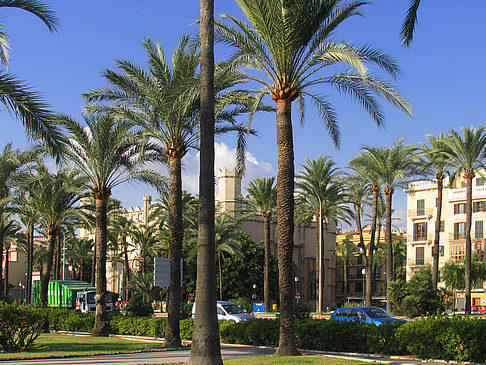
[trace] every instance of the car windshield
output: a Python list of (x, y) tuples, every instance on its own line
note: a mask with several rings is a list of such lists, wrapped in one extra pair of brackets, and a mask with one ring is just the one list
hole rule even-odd
[(381, 308), (375, 307), (377, 308), (363, 308), (363, 310), (367, 313), (370, 318), (387, 318), (394, 317), (393, 314), (392, 314)]
[[(95, 292), (88, 292), (87, 295), (87, 303), (90, 304), (95, 304)], [(110, 295), (107, 295), (106, 298), (106, 303), (111, 303), (111, 299)]]
[(227, 305), (223, 305), (223, 307), (228, 314), (240, 314), (245, 312), (238, 306), (234, 304), (225, 304)]

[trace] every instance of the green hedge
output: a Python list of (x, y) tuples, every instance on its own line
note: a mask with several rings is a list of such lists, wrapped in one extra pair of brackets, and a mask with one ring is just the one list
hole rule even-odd
[[(395, 355), (412, 354), (424, 359), (435, 359), (482, 362), (486, 362), (486, 321), (467, 317), (452, 317), (435, 316), (421, 319), (401, 325), (393, 323), (377, 326), (370, 324), (362, 325), (358, 323), (308, 319), (295, 321), (296, 344), (298, 348), (326, 351), (369, 353)], [(279, 320), (256, 319), (245, 323), (220, 321), (220, 337), (222, 342), (240, 344), (268, 346), (277, 346), (279, 337)], [(112, 333), (117, 334), (157, 337), (164, 337), (166, 319), (126, 316), (109, 314)], [(71, 310), (49, 310), (50, 329), (71, 331), (90, 332), (94, 321), (94, 314), (82, 314)], [(181, 338), (191, 340), (193, 327), (193, 318), (188, 318), (180, 321)]]

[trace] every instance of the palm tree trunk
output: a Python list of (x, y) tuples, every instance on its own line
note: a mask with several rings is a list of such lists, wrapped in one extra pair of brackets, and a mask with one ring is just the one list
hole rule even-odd
[(48, 300), (48, 286), (52, 269), (54, 252), (56, 242), (57, 232), (55, 228), (50, 227), (46, 232), (47, 238), (47, 243), (46, 254), (43, 272), (41, 276), (41, 284), (40, 301), (42, 306), (47, 306)]
[(29, 224), (26, 228), (27, 251), (27, 267), (26, 290), (26, 304), (30, 304), (32, 285), (33, 258), (33, 239), (34, 229), (33, 224)]
[(432, 279), (433, 287), (436, 291), (437, 289), (439, 273), (439, 255), (440, 233), (440, 226), (442, 207), (443, 180), (438, 172), (437, 180), (438, 188), (437, 199), (438, 203), (437, 210), (437, 215), (435, 223), (435, 230), (433, 251), (432, 256), (433, 256), (432, 275)]
[(181, 165), (181, 158), (178, 156), (174, 157), (169, 157), (169, 174), (170, 178), (169, 185), (169, 195), (168, 199), (169, 207), (169, 246), (170, 274), (168, 317), (165, 334), (165, 339), (164, 346), (177, 347), (181, 346), (180, 330), (179, 323), (179, 317), (181, 302), (181, 266), (183, 233), (182, 190)]
[(270, 289), (270, 217), (266, 215), (263, 217), (264, 221), (264, 253), (265, 257), (264, 268), (264, 312), (272, 312), (271, 306)]
[(366, 272), (369, 274), (365, 276), (366, 283), (366, 306), (372, 306), (372, 279), (373, 259), (375, 247), (375, 238), (377, 222), (378, 202), (379, 187), (373, 185), (372, 189), (373, 197), (373, 205), (372, 220), (370, 236), (370, 242), (367, 255), (366, 263)]
[(123, 290), (124, 296), (123, 300), (128, 300), (129, 294), (128, 285), (130, 278), (130, 269), (129, 264), (128, 249), (128, 245), (126, 241), (125, 240), (123, 244), (124, 246), (124, 275), (123, 279), (124, 285), (123, 283), (124, 292)]
[(96, 269), (96, 263), (97, 251), (97, 247), (96, 242), (94, 245), (93, 260), (91, 267), (91, 283), (94, 287), (96, 283), (96, 281), (95, 283)]
[(215, 236), (214, 217), (214, 116), (214, 0), (200, 0), (200, 35), (201, 51), (200, 74), (201, 85), (200, 96), (200, 166), (199, 189), (200, 197), (199, 201), (197, 259), (196, 300), (196, 309), (189, 364), (205, 365), (217, 365), (222, 364), (216, 306), (217, 299), (216, 294)]
[[(386, 199), (386, 217), (385, 238), (387, 246), (387, 258), (386, 262), (387, 278), (386, 277), (387, 285), (388, 289), (394, 278), (393, 265), (393, 249), (392, 244), (391, 225), (392, 215), (391, 211), (392, 207), (392, 203), (393, 189), (389, 188), (384, 191)], [(391, 301), (387, 293), (386, 298), (386, 309), (391, 312)]]
[(9, 260), (10, 244), (8, 244), (7, 246), (6, 244), (5, 255), (5, 287), (4, 292), (6, 297), (8, 297), (9, 293)]
[(222, 301), (223, 295), (222, 277), (222, 273), (221, 254), (221, 250), (219, 246), (217, 250), (218, 262), (219, 280), (219, 300)]
[(343, 275), (344, 279), (344, 283), (343, 298), (346, 299), (347, 293), (347, 259), (344, 257), (343, 256), (344, 262), (344, 271)]
[(470, 315), (471, 311), (471, 297), (472, 277), (471, 266), (472, 248), (471, 237), (472, 215), (472, 180), (474, 176), (474, 173), (465, 175), (466, 184), (467, 188), (466, 189), (467, 194), (466, 201), (466, 229), (465, 236), (466, 234), (465, 263), (465, 313)]
[(96, 305), (94, 325), (90, 335), (96, 337), (103, 336), (108, 337), (110, 329), (106, 311), (106, 298), (107, 294), (106, 285), (106, 265), (107, 243), (107, 202), (109, 194), (104, 191), (95, 196), (96, 208), (95, 218), (96, 222), (95, 228), (96, 266), (95, 284), (96, 289), (95, 302)]
[[(3, 274), (3, 260), (4, 240), (4, 233), (0, 232), (0, 280), (0, 298), (3, 298), (4, 296)], [(0, 213), (0, 221), (4, 220), (3, 214)]]
[(277, 99), (277, 137), (278, 159), (277, 190), (277, 223), (278, 245), (279, 288), (280, 292), (280, 327), (279, 346), (275, 354), (277, 356), (291, 356), (299, 354), (295, 344), (293, 309), (293, 287), (294, 283), (293, 276), (293, 264), (292, 259), (293, 255), (294, 217), (294, 179), (295, 175), (294, 166), (294, 157), (293, 140), (291, 118), (291, 100), (287, 99)]

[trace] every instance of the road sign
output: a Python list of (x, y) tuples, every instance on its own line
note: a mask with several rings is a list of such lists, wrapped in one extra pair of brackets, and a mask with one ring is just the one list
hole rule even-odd
[[(170, 258), (154, 258), (154, 286), (159, 287), (170, 287)], [(183, 267), (183, 261), (181, 258), (181, 265), (180, 263), (181, 271), (181, 285), (182, 287)]]

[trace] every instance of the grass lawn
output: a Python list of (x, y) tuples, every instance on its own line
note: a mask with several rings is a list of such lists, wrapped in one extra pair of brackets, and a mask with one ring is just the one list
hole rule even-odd
[(308, 356), (286, 357), (260, 356), (255, 357), (245, 357), (228, 359), (224, 360), (224, 365), (253, 365), (257, 364), (280, 365), (297, 365), (301, 364), (318, 365), (341, 365), (364, 364), (368, 364), (364, 362), (352, 360), (347, 360), (324, 356)]
[(0, 360), (15, 359), (37, 358), (42, 357), (57, 357), (71, 355), (79, 355), (108, 354), (120, 352), (132, 352), (143, 351), (162, 348), (162, 342), (145, 342), (128, 340), (114, 337), (101, 337), (79, 336), (55, 334), (41, 334), (32, 347), (27, 351), (16, 353), (0, 353)]

